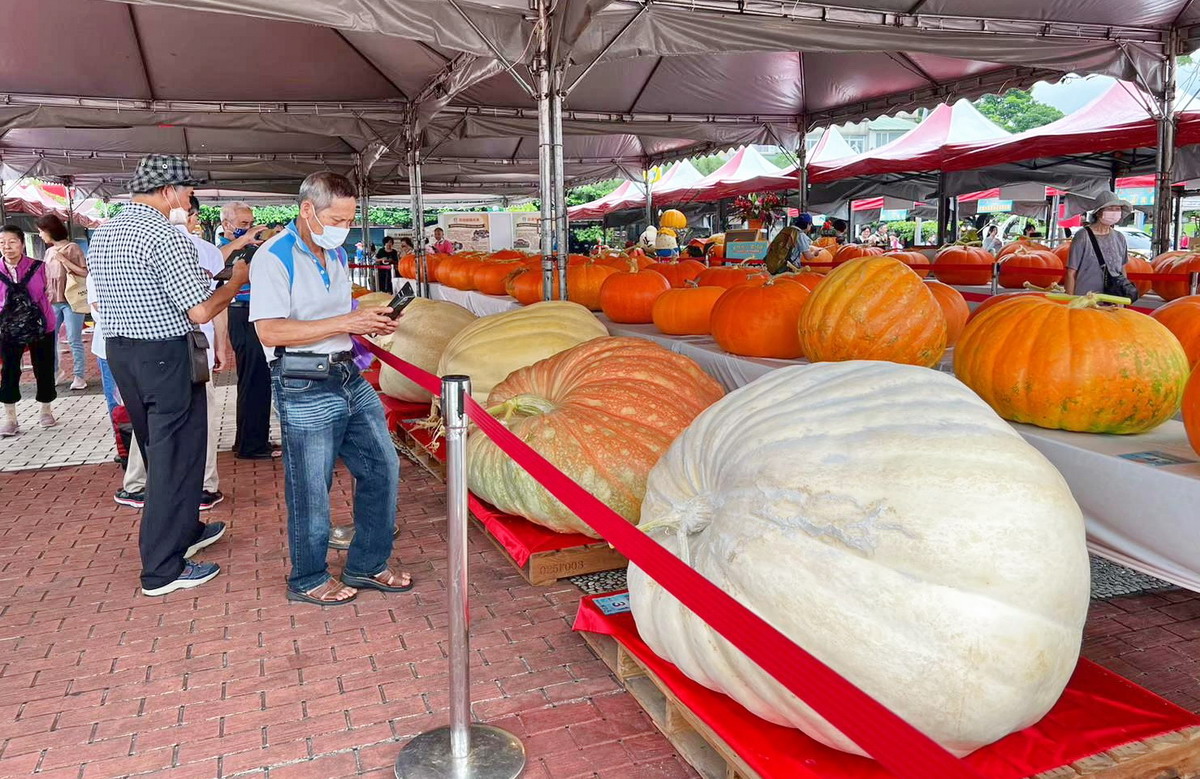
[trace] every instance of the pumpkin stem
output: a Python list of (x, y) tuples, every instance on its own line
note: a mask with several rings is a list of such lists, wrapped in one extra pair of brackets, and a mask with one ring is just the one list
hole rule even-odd
[(1051, 283), (1051, 285), (1047, 287), (1042, 287), (1035, 285), (1032, 282), (1026, 281), (1022, 284), (1024, 288), (1029, 290), (1050, 293), (1064, 293), (1066, 289), (1056, 282)]
[(1129, 298), (1093, 292), (1083, 296), (1071, 296), (1051, 294), (1046, 296), (1055, 299), (1069, 299), (1067, 306), (1071, 308), (1100, 308), (1105, 303), (1121, 306), (1133, 303)]
[(555, 409), (555, 405), (547, 399), (537, 395), (527, 394), (515, 395), (505, 402), (487, 409), (489, 414), (505, 423), (515, 416), (530, 417), (549, 413)]

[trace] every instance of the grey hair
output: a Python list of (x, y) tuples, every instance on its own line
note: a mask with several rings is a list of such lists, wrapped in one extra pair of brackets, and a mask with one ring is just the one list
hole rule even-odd
[(345, 198), (357, 199), (357, 192), (355, 186), (346, 176), (330, 171), (322, 171), (308, 175), (300, 186), (298, 199), (300, 203), (307, 201), (311, 202), (315, 211), (321, 211), (330, 207), (336, 199)]
[(253, 213), (253, 210), (250, 205), (242, 201), (233, 201), (222, 206), (220, 214), (221, 220), (225, 222), (232, 222), (236, 217), (237, 212), (244, 209)]

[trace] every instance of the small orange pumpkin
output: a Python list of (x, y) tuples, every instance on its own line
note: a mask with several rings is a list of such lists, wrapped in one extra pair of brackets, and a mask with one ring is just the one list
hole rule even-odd
[(833, 261), (836, 267), (856, 258), (871, 256), (881, 256), (884, 252), (882, 248), (856, 244), (846, 244), (841, 246), (833, 256)]
[(894, 251), (885, 255), (899, 260), (913, 269), (921, 278), (925, 278), (929, 275), (931, 267), (930, 261), (925, 255), (920, 252), (914, 251)]
[(670, 335), (707, 335), (711, 333), (711, 312), (720, 297), (727, 291), (725, 287), (707, 286), (688, 286), (680, 289), (672, 289), (661, 294), (655, 301), (652, 308), (652, 321), (661, 332)]
[(708, 268), (695, 279), (696, 283), (700, 286), (718, 286), (729, 288), (756, 279), (761, 282), (765, 282), (769, 274), (761, 267), (742, 265)]
[(712, 310), (711, 327), (713, 338), (722, 349), (732, 354), (755, 357), (794, 359), (803, 355), (797, 326), (802, 310), (811, 293), (807, 287), (792, 281), (771, 279), (760, 285), (748, 283), (732, 287), (719, 298)]
[[(505, 283), (506, 293), (523, 305), (532, 305), (543, 300), (543, 273), (540, 267), (526, 265), (511, 272)], [(559, 273), (556, 267), (553, 272), (552, 293), (551, 300), (559, 300)]]
[(1189, 444), (1196, 453), (1200, 454), (1200, 370), (1194, 370), (1186, 386), (1182, 402), (1182, 416)]
[(567, 272), (568, 297), (570, 301), (578, 303), (593, 311), (600, 311), (600, 289), (605, 279), (619, 271), (611, 267), (590, 262), (586, 262), (568, 267)]
[(661, 274), (667, 279), (673, 289), (678, 289), (684, 287), (690, 281), (694, 280), (707, 270), (703, 264), (695, 260), (682, 260), (669, 262), (658, 262), (650, 265), (647, 269)]
[[(990, 253), (980, 248), (956, 245), (951, 245), (940, 250), (934, 259), (934, 272), (939, 281), (947, 284), (965, 286), (990, 284), (992, 277), (992, 268), (995, 261)], [(944, 266), (963, 266), (979, 266), (978, 270), (967, 268), (948, 268)]]
[(955, 345), (970, 316), (970, 309), (963, 295), (955, 288), (932, 279), (926, 279), (925, 282), (940, 306), (947, 323), (947, 348)]
[[(1129, 254), (1125, 269), (1126, 274), (1150, 274), (1155, 271), (1149, 261), (1137, 255)], [(1139, 295), (1143, 296), (1150, 292), (1152, 288), (1152, 280), (1138, 280), (1130, 279), (1139, 292)]]
[(491, 295), (507, 295), (506, 283), (508, 276), (518, 267), (518, 263), (512, 260), (481, 262), (476, 265), (472, 275), (474, 289), (484, 294)]
[(653, 305), (659, 296), (671, 288), (667, 279), (660, 274), (649, 270), (626, 272), (615, 272), (604, 280), (600, 289), (600, 299), (601, 309), (608, 319), (617, 323), (641, 324), (653, 322)]
[[(1188, 274), (1200, 272), (1200, 252), (1170, 252), (1156, 258), (1155, 265), (1157, 270), (1162, 273), (1181, 274)], [(1153, 282), (1153, 290), (1166, 300), (1170, 301), (1187, 296), (1191, 294), (1190, 280), (1164, 280)]]
[(999, 286), (1008, 289), (1023, 289), (1026, 282), (1041, 287), (1048, 287), (1053, 283), (1063, 280), (1063, 263), (1054, 252), (1019, 245), (1014, 250), (1000, 256)]
[(1190, 366), (1194, 369), (1200, 362), (1200, 295), (1193, 295), (1176, 299), (1154, 310), (1150, 315), (1170, 330), (1182, 344), (1188, 357)]

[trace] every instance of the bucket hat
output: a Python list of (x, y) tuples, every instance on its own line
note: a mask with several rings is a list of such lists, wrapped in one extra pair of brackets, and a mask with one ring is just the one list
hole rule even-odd
[(1093, 208), (1093, 212), (1097, 213), (1108, 208), (1117, 207), (1121, 207), (1124, 217), (1130, 216), (1133, 210), (1132, 204), (1125, 200), (1119, 197), (1114, 192), (1107, 192), (1100, 195), (1096, 200), (1097, 205)]
[(142, 193), (151, 192), (166, 186), (194, 186), (205, 182), (193, 176), (188, 161), (182, 157), (175, 155), (151, 154), (143, 157), (139, 162), (136, 170), (129, 184), (129, 191), (133, 193)]

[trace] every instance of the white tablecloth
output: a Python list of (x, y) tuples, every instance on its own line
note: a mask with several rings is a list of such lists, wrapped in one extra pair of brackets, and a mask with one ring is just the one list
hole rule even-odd
[(474, 291), (462, 291), (436, 283), (430, 282), (430, 297), (435, 300), (441, 300), (454, 303), (466, 308), (476, 315), (480, 317), (503, 312), (521, 307), (519, 303), (507, 296), (490, 296)]
[[(1200, 458), (1188, 445), (1182, 422), (1171, 420), (1150, 433), (1134, 436), (1111, 436), (1074, 433), (1014, 424), (1014, 428), (1061, 472), (1086, 516), (1089, 547), (1097, 554), (1194, 591), (1200, 592)], [(723, 352), (709, 336), (668, 337), (651, 325), (616, 324), (598, 315), (613, 335), (645, 338), (693, 359), (730, 392), (775, 369), (808, 361), (739, 357)], [(431, 285), (441, 291), (434, 293), (477, 312), (495, 313), (504, 300), (510, 304), (499, 310), (517, 307), (515, 301)], [(949, 350), (937, 368), (952, 373), (952, 356)], [(1140, 455), (1136, 460), (1122, 455), (1157, 453)], [(1172, 465), (1171, 459), (1186, 461)]]

